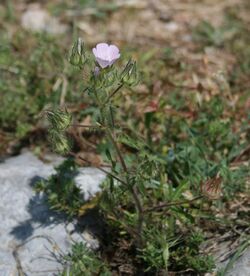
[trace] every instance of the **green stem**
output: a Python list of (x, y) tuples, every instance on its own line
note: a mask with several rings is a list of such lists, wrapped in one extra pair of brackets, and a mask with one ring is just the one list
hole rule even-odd
[[(96, 168), (103, 172), (111, 177), (115, 179), (119, 182), (124, 185), (126, 185), (126, 182), (125, 182), (113, 174), (106, 170), (102, 167), (98, 166), (94, 167)], [(78, 156), (74, 153), (73, 152), (69, 152), (69, 154), (75, 158), (78, 158), (83, 161), (87, 163), (87, 164), (92, 166), (91, 162), (90, 162), (86, 159), (80, 156)]]
[[(142, 247), (142, 229), (144, 218), (143, 212), (144, 213), (141, 201), (139, 195), (138, 191), (135, 185), (131, 188), (129, 184), (129, 181), (127, 176), (127, 185), (131, 192), (134, 199), (135, 204), (137, 211), (138, 217), (137, 232), (138, 242), (137, 240), (138, 247)], [(127, 175), (128, 177), (128, 170), (125, 161), (117, 144), (110, 130), (108, 129), (107, 128), (106, 132), (116, 151), (121, 164), (124, 171)]]
[(126, 179), (126, 185), (130, 190), (133, 197), (138, 216), (137, 231), (137, 245), (140, 249), (143, 245), (142, 240), (142, 229), (144, 218), (144, 214), (142, 205), (137, 188), (133, 185), (132, 189), (129, 184), (129, 180), (128, 176), (129, 172), (124, 159), (117, 143), (111, 131), (108, 127), (105, 127), (105, 116), (102, 111), (103, 111), (102, 107), (118, 92), (123, 85), (123, 83), (121, 83), (115, 90), (112, 94), (110, 94), (104, 104), (101, 103), (95, 90), (95, 92), (94, 92), (100, 112), (101, 119), (101, 123), (105, 130), (106, 134), (113, 145), (117, 154), (122, 167), (127, 176)]
[(202, 194), (201, 196), (198, 196), (191, 200), (179, 201), (174, 202), (164, 203), (148, 208), (143, 211), (146, 212), (156, 211), (166, 207), (176, 206), (186, 204), (190, 204), (195, 201), (199, 199), (203, 198)]
[(108, 103), (111, 98), (121, 89), (124, 84), (122, 82), (108, 97), (104, 103), (104, 105)]

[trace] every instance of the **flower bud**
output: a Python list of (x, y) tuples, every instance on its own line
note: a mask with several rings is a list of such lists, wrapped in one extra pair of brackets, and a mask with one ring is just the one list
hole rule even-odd
[(129, 61), (125, 68), (121, 74), (121, 78), (124, 84), (125, 84), (129, 86), (134, 86), (138, 84), (139, 80), (139, 75), (137, 71), (137, 69), (136, 62), (132, 61)]
[(97, 66), (95, 67), (93, 73), (95, 78), (96, 77), (97, 78), (100, 74), (100, 68)]
[(84, 44), (81, 38), (78, 38), (76, 42), (74, 44), (70, 53), (69, 57), (69, 61), (72, 65), (79, 66), (83, 66), (86, 61), (85, 53)]
[(133, 65), (133, 61), (131, 60), (129, 60), (126, 65), (122, 72), (121, 71), (120, 78), (122, 79), (127, 75), (129, 71), (132, 67)]
[(55, 111), (48, 111), (47, 114), (48, 119), (53, 129), (55, 129), (58, 131), (63, 131), (67, 129), (71, 123), (72, 119), (71, 113), (70, 115), (67, 111), (63, 111), (59, 109)]

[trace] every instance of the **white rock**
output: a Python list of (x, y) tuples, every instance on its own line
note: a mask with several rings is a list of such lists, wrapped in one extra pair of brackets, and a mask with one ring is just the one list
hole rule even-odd
[(60, 34), (64, 33), (67, 29), (66, 25), (60, 23), (57, 18), (51, 17), (46, 10), (43, 10), (39, 5), (33, 4), (28, 7), (28, 8), (23, 14), (21, 18), (21, 23), (22, 27), (28, 30), (36, 32), (47, 32), (53, 34)]
[[(66, 254), (74, 240), (85, 242), (94, 249), (98, 248), (98, 241), (86, 233), (78, 233), (73, 224), (66, 225), (65, 218), (50, 210), (45, 202), (43, 194), (36, 194), (32, 187), (35, 181), (40, 178), (46, 178), (54, 172), (53, 164), (46, 164), (42, 162), (30, 152), (26, 152), (17, 157), (13, 157), (0, 164), (0, 248), (0, 276), (18, 275), (17, 268), (17, 263), (19, 260), (21, 268), (28, 276), (37, 275), (47, 276), (52, 275), (62, 268), (60, 263), (54, 258), (53, 253), (57, 256), (62, 253)], [(82, 168), (77, 179), (78, 184), (82, 189), (86, 196), (97, 191), (100, 183), (105, 179), (105, 174), (96, 169), (90, 168)], [(62, 159), (57, 159), (53, 163), (59, 163)]]
[(78, 175), (75, 178), (76, 185), (80, 188), (83, 193), (84, 199), (86, 200), (92, 195), (100, 191), (100, 188), (99, 183), (102, 183), (105, 178), (105, 174), (101, 172), (94, 168), (85, 168), (80, 170)]
[(226, 276), (250, 276), (250, 248), (243, 253), (243, 254), (235, 263), (231, 270), (226, 273)]

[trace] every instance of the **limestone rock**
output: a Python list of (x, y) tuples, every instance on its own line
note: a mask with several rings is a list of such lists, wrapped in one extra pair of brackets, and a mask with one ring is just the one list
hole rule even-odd
[[(29, 276), (36, 275), (47, 276), (56, 274), (62, 267), (56, 258), (63, 254), (67, 253), (73, 241), (81, 241), (86, 242), (91, 248), (98, 248), (98, 241), (91, 234), (78, 232), (74, 223), (67, 224), (64, 216), (50, 210), (47, 205), (43, 194), (36, 194), (32, 186), (39, 179), (49, 177), (54, 171), (54, 164), (60, 163), (61, 159), (56, 158), (52, 163), (46, 164), (41, 161), (30, 152), (25, 152), (19, 156), (10, 158), (4, 162), (0, 163), (0, 225), (0, 276), (18, 275), (18, 271), (23, 271), (25, 275)], [(77, 177), (78, 185), (82, 188), (85, 195), (90, 194), (97, 191), (100, 183), (105, 179), (105, 174), (96, 169), (90, 168), (82, 168)]]
[(64, 33), (67, 29), (66, 25), (60, 23), (57, 18), (50, 16), (48, 12), (47, 11), (42, 9), (39, 5), (35, 4), (30, 4), (32, 5), (29, 5), (27, 10), (23, 13), (21, 19), (21, 23), (22, 27), (28, 30), (36, 32), (47, 32), (53, 34), (60, 34)]
[(245, 251), (240, 258), (236, 261), (231, 270), (226, 273), (226, 276), (250, 276), (250, 249), (249, 249)]

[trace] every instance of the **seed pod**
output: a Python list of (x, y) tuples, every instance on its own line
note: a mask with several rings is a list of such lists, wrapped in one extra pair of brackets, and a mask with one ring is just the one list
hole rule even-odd
[(136, 62), (132, 61), (129, 63), (128, 63), (121, 75), (122, 76), (122, 80), (126, 85), (130, 86), (134, 86), (138, 84), (139, 80), (139, 75), (137, 71), (137, 69)]
[(65, 134), (59, 133), (58, 132), (54, 130), (50, 130), (49, 133), (49, 138), (52, 144), (53, 148), (55, 152), (61, 154), (65, 154), (70, 151), (71, 147), (71, 143), (68, 138), (67, 138)]
[(222, 178), (220, 177), (214, 177), (216, 178), (209, 179), (206, 181), (202, 183), (201, 188), (202, 193), (208, 198), (212, 200), (218, 199), (220, 197), (221, 193), (221, 186)]
[(59, 109), (55, 111), (48, 111), (47, 113), (47, 117), (50, 123), (52, 128), (57, 130), (58, 131), (65, 131), (69, 126), (71, 124), (72, 118), (71, 113), (70, 115), (67, 111), (63, 111)]

